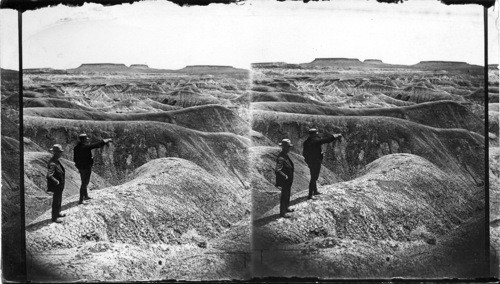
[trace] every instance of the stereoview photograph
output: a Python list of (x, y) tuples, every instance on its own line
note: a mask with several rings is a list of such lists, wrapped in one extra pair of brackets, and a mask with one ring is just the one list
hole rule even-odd
[[(498, 38), (495, 29), (495, 12), (480, 5), (445, 5), (437, 1), (406, 1), (397, 5), (369, 1), (287, 2), (253, 0), (234, 3), (183, 7), (167, 1), (149, 1), (107, 6), (89, 3), (79, 6), (55, 6), (22, 12), (22, 64), (20, 68), (16, 43), (2, 51), (2, 181), (3, 251), (14, 241), (15, 216), (25, 216), (26, 273), (31, 281), (245, 280), (257, 277), (290, 277), (328, 279), (449, 278), (473, 279), (498, 273), (499, 221)], [(2, 10), (2, 38), (8, 33), (17, 38), (17, 11)], [(18, 155), (23, 153), (24, 212), (14, 197), (20, 194)], [(488, 19), (490, 63), (485, 69), (485, 14)], [(19, 105), (19, 72), (22, 68), (22, 105)], [(490, 160), (489, 180), (485, 180), (487, 165), (487, 153)], [(18, 131), (22, 120), (22, 138)]]

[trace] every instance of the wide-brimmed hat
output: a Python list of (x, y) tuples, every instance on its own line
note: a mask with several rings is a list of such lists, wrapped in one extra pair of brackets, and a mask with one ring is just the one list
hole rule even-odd
[(49, 151), (54, 152), (64, 152), (64, 151), (61, 145), (59, 144), (54, 144), (49, 150)]
[(79, 138), (80, 139), (89, 137), (86, 135), (88, 134), (83, 133), (78, 136)]
[(316, 128), (311, 128), (307, 131), (310, 133), (317, 133), (318, 131), (318, 129)]
[(290, 139), (283, 139), (279, 144), (279, 146), (282, 146), (284, 144), (288, 144), (289, 146), (293, 146), (293, 144), (292, 144)]

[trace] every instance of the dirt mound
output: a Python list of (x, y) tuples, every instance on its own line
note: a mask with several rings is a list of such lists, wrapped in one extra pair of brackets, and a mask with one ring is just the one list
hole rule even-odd
[[(137, 169), (129, 182), (96, 192), (90, 205), (67, 208), (63, 224), (47, 224), (43, 222), (51, 216), (49, 211), (27, 227), (27, 246), (30, 254), (36, 262), (49, 266), (64, 261), (66, 265), (54, 267), (56, 274), (73, 275), (72, 279), (88, 277), (95, 279), (131, 280), (132, 272), (139, 272), (133, 279), (171, 279), (173, 271), (158, 261), (164, 261), (168, 264), (180, 264), (181, 274), (191, 269), (189, 278), (207, 276), (219, 273), (227, 276), (245, 272), (236, 270), (231, 271), (231, 265), (224, 261), (232, 259), (220, 251), (210, 250), (210, 241), (226, 231), (249, 213), (249, 202), (245, 201), (240, 190), (231, 183), (222, 180), (191, 162), (176, 158), (165, 158), (152, 161)], [(118, 251), (125, 248), (133, 250), (121, 256)], [(187, 262), (192, 266), (187, 268), (181, 261), (196, 258)], [(215, 265), (207, 272), (206, 263)], [(124, 256), (139, 257), (137, 261), (141, 266), (136, 265), (136, 259)], [(64, 252), (60, 257), (49, 254)], [(97, 270), (88, 270), (84, 267), (92, 267)], [(81, 250), (81, 246), (93, 249)], [(64, 202), (74, 202), (75, 198)], [(207, 258), (206, 253), (214, 255)]]
[(148, 98), (141, 98), (143, 99), (135, 98), (130, 98), (124, 99), (109, 104), (105, 104), (105, 106), (97, 107), (95, 109), (103, 112), (116, 113), (133, 113), (156, 112), (168, 111), (178, 109), (182, 107), (176, 106), (166, 105)]
[[(482, 88), (480, 88), (470, 94), (467, 98), (473, 101), (477, 102), (481, 104), (484, 104), (484, 97), (485, 99), (484, 93), (484, 89)], [(488, 102), (491, 103), (498, 103), (499, 101), (499, 94), (497, 93), (488, 92)]]
[[(51, 208), (52, 200), (52, 194), (46, 192), (47, 186), (46, 176), (47, 170), (47, 164), (52, 155), (47, 152), (24, 152), (24, 169), (25, 191), (25, 214), (26, 222), (28, 223), (35, 219), (43, 213)], [(66, 176), (65, 189), (63, 193), (63, 198), (67, 198), (75, 195), (79, 195), (79, 190), (81, 183), (80, 175), (73, 162), (62, 158), (61, 162), (65, 168)], [(96, 173), (92, 173), (91, 180), (88, 187), (90, 194), (88, 195), (93, 195), (94, 191), (111, 186), (110, 184)]]
[(409, 106), (414, 105), (417, 103), (408, 101), (404, 101), (397, 99), (393, 98), (382, 93), (378, 92), (379, 93), (375, 93), (379, 99), (390, 105), (401, 107), (402, 106)]
[[(316, 105), (324, 105), (323, 103), (311, 99), (299, 94), (279, 92), (272, 92), (270, 93), (253, 91), (251, 94), (246, 94), (241, 97), (240, 100), (246, 100), (250, 102), (291, 102), (304, 103)], [(242, 97), (245, 96), (246, 98)]]
[[(250, 147), (250, 159), (252, 166), (253, 212), (254, 217), (260, 216), (278, 203), (279, 203), (280, 191), (274, 186), (275, 182), (275, 175), (274, 170), (277, 156), (280, 151), (280, 147)], [(307, 196), (310, 173), (302, 155), (291, 153), (290, 157), (294, 163), (295, 167), (294, 182), (292, 188), (292, 193), (296, 193), (301, 192), (303, 196)], [(318, 185), (325, 185), (340, 181), (340, 178), (334, 173), (323, 167), (318, 180)]]
[(183, 91), (184, 92), (179, 92), (166, 96), (162, 97), (161, 102), (163, 104), (175, 106), (179, 106), (184, 108), (188, 107), (204, 105), (215, 104), (227, 104), (230, 102), (227, 100), (222, 100), (213, 96), (209, 95), (203, 95), (195, 92)]
[(352, 109), (330, 107), (296, 103), (257, 102), (251, 104), (251, 108), (257, 110), (272, 111), (301, 114), (307, 114), (337, 116), (383, 116), (404, 119), (425, 125), (440, 128), (462, 128), (482, 134), (484, 131), (484, 125), (480, 118), (476, 116), (464, 106), (455, 102), (449, 101), (442, 101), (438, 102), (424, 103), (412, 106), (388, 108)]
[[(386, 155), (368, 165), (363, 173), (357, 178), (351, 181), (320, 187), (322, 194), (318, 200), (300, 202), (294, 206), (296, 210), (290, 219), (277, 219), (277, 207), (255, 222), (254, 235), (254, 248), (268, 249), (263, 257), (264, 266), (268, 265), (280, 276), (316, 276), (328, 278), (335, 277), (386, 277), (416, 275), (427, 277), (444, 277), (448, 275), (459, 275), (468, 277), (480, 275), (476, 274), (484, 263), (478, 263), (464, 271), (457, 271), (453, 266), (476, 261), (476, 257), (481, 257), (482, 242), (468, 247), (468, 257), (450, 260), (445, 251), (464, 249), (456, 244), (462, 240), (448, 241), (439, 254), (432, 250), (463, 224), (484, 213), (483, 193), (482, 188), (471, 187), (454, 176), (444, 172), (428, 161), (418, 156), (407, 154)], [(479, 235), (482, 231), (469, 230), (469, 234)], [(481, 227), (482, 223), (474, 221), (475, 229)], [(301, 197), (294, 195), (292, 201)], [(481, 236), (476, 236), (474, 240), (479, 240)]]
[(457, 101), (463, 101), (463, 98), (461, 96), (453, 95), (443, 92), (413, 87), (409, 87), (404, 92), (400, 91), (386, 92), (385, 94), (391, 97), (399, 100), (412, 102), (419, 103), (448, 100)]
[(133, 170), (151, 160), (164, 157), (180, 157), (194, 162), (210, 172), (220, 175), (222, 179), (229, 179), (244, 187), (247, 161), (247, 147), (250, 142), (248, 138), (229, 133), (208, 133), (192, 130), (171, 124), (149, 121), (83, 121), (64, 119), (33, 117), (26, 116), (24, 120), (24, 135), (39, 145), (47, 149), (55, 143), (61, 143), (65, 151), (63, 158), (72, 159), (72, 149), (76, 143), (79, 133), (85, 132), (91, 136), (91, 140), (101, 138), (112, 137), (114, 142), (104, 148), (96, 149), (94, 171), (113, 184), (123, 180)]
[[(253, 111), (252, 129), (262, 133), (274, 141), (279, 141), (284, 137), (289, 137), (295, 145), (301, 145), (306, 138), (308, 129), (314, 126), (325, 132), (333, 133), (340, 132), (345, 136), (340, 142), (327, 144), (324, 165), (328, 168), (339, 175), (345, 181), (357, 175), (358, 171), (371, 162), (384, 155), (403, 152), (415, 154), (427, 159), (445, 171), (451, 173), (460, 173), (460, 177), (465, 179), (472, 183), (480, 183), (484, 172), (484, 166), (482, 160), (484, 156), (484, 139), (481, 135), (462, 129), (440, 129), (424, 126), (407, 120), (385, 117), (337, 117), (317, 115), (292, 114), (263, 111)], [(301, 151), (299, 146), (291, 150), (297, 153)]]
[(31, 116), (36, 117), (47, 117), (77, 120), (106, 121), (153, 121), (170, 123), (196, 130), (207, 132), (230, 132), (239, 135), (245, 136), (249, 130), (249, 126), (238, 116), (232, 111), (222, 106), (216, 105), (201, 106), (155, 113), (143, 113), (121, 114), (84, 111), (71, 109), (55, 108), (25, 108), (24, 113), (25, 117)]
[(84, 106), (83, 106), (65, 99), (51, 98), (23, 98), (23, 106), (26, 108), (64, 108), (75, 109), (80, 110), (91, 111), (94, 109)]

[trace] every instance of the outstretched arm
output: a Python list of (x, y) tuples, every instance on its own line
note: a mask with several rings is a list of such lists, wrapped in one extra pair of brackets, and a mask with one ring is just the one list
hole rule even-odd
[(341, 139), (339, 138), (342, 137), (342, 134), (328, 134), (328, 136), (323, 138), (321, 138), (316, 141), (315, 142), (320, 145), (332, 142), (337, 139)]
[(100, 148), (107, 144), (107, 143), (111, 142), (111, 139), (103, 139), (99, 141), (98, 142), (82, 146), (85, 148), (91, 149)]

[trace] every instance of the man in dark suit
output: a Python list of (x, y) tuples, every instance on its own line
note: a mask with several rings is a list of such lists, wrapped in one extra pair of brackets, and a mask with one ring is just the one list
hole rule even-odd
[(290, 139), (283, 139), (280, 145), (282, 149), (280, 153), (278, 154), (275, 171), (276, 177), (276, 187), (281, 188), (280, 207), (280, 216), (284, 218), (288, 218), (291, 217), (285, 213), (290, 212), (294, 211), (288, 208), (290, 201), (291, 188), (293, 181), (294, 169), (294, 165), (288, 154), (292, 145)]
[(89, 183), (92, 170), (93, 162), (93, 158), (91, 150), (96, 148), (100, 148), (112, 141), (111, 139), (103, 139), (95, 143), (89, 143), (87, 134), (79, 134), (79, 142), (74, 148), (74, 159), (75, 165), (78, 170), (80, 174), (81, 180), (80, 195), (79, 204), (87, 204), (83, 201), (91, 199), (88, 195), (87, 187)]
[(324, 144), (332, 142), (336, 139), (342, 137), (342, 134), (330, 134), (326, 137), (321, 138), (318, 134), (318, 130), (315, 128), (311, 128), (309, 131), (309, 137), (304, 141), (303, 146), (303, 155), (308, 166), (310, 170), (310, 179), (309, 188), (308, 199), (312, 199), (314, 195), (319, 195), (316, 182), (319, 177), (322, 162), (323, 158), (323, 154), (321, 146)]
[(48, 192), (53, 192), (52, 215), (52, 222), (60, 223), (63, 222), (57, 218), (65, 217), (65, 214), (61, 214), (62, 194), (64, 189), (65, 181), (65, 170), (59, 160), (59, 158), (62, 156), (63, 150), (60, 144), (56, 144), (49, 150), (54, 154), (51, 158), (48, 163), (48, 171), (46, 177), (47, 178)]

